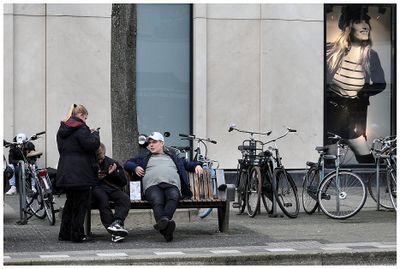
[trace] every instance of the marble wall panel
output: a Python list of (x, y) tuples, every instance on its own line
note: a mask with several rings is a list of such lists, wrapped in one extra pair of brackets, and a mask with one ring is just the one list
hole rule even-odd
[(69, 16), (79, 16), (100, 17), (104, 17), (111, 18), (111, 10), (112, 4), (47, 4), (47, 14), (50, 16), (58, 15)]
[[(101, 140), (105, 143), (109, 156), (112, 152), (111, 143), (111, 115), (110, 92), (110, 38), (111, 26), (109, 18), (89, 17), (56, 17), (48, 17), (47, 34), (47, 114), (47, 126), (49, 136), (55, 137), (60, 121), (65, 118), (70, 105), (74, 103), (84, 104), (89, 111), (88, 126), (92, 128), (101, 127), (100, 134)], [(58, 155), (56, 148), (55, 139), (48, 141), (49, 147), (48, 153), (51, 161), (49, 165), (56, 166)]]
[[(8, 36), (8, 38), (13, 38), (13, 66), (12, 75), (13, 83), (9, 85), (11, 88), (6, 87), (4, 92), (13, 91), (14, 112), (13, 125), (13, 136), (21, 132), (29, 136), (35, 133), (47, 130), (45, 125), (46, 115), (45, 107), (43, 101), (45, 98), (45, 20), (43, 16), (14, 16), (13, 21), (13, 33)], [(35, 140), (36, 150), (45, 151), (45, 139)], [(45, 162), (46, 155), (38, 161), (42, 164)]]
[(46, 5), (44, 4), (13, 4), (13, 14), (18, 15), (30, 15), (43, 16), (45, 15)]
[(252, 20), (209, 20), (207, 28), (207, 37), (208, 43), (207, 54), (207, 135), (211, 138), (217, 140), (218, 144), (209, 146), (209, 156), (220, 161), (221, 167), (231, 168), (236, 167), (237, 158), (241, 157), (237, 147), (247, 136), (237, 133), (228, 133), (228, 125), (235, 122), (239, 128), (257, 130), (259, 126), (259, 83), (260, 79), (259, 74), (259, 44), (260, 22)]
[(210, 19), (236, 19), (234, 20), (241, 19), (260, 19), (261, 9), (261, 4), (207, 4), (207, 17)]
[(4, 4), (3, 31), (3, 88), (3, 133), (4, 139), (9, 140), (14, 136), (14, 93), (13, 89), (14, 85), (14, 72), (13, 74), (14, 66), (14, 18), (12, 14), (13, 6), (12, 4)]
[(262, 15), (262, 19), (267, 19), (290, 20), (296, 20), (303, 21), (301, 20), (308, 21), (312, 20), (323, 21), (323, 5), (319, 4), (261, 4)]
[(315, 146), (322, 145), (323, 139), (323, 33), (323, 22), (304, 22), (265, 20), (262, 27), (262, 95), (261, 117), (264, 127), (273, 129), (273, 138), (284, 132), (287, 126), (298, 130), (297, 134), (290, 134), (279, 143), (280, 148), (286, 164), (289, 167), (300, 168), (305, 166), (305, 162), (313, 155)]

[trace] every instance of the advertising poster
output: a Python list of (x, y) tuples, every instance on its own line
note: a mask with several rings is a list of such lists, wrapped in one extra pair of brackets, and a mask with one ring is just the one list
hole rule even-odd
[(373, 139), (396, 134), (396, 113), (395, 36), (396, 27), (395, 14), (396, 10), (395, 5), (381, 4), (325, 4), (325, 76), (324, 99), (324, 139), (325, 145), (329, 145), (331, 153), (335, 152), (334, 144), (328, 139), (331, 132), (343, 138), (349, 147), (342, 161), (343, 165), (366, 164), (371, 164), (375, 162), (374, 158), (370, 151)]

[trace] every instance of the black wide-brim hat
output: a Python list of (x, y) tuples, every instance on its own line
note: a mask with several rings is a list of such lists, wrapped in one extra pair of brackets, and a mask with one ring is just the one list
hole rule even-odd
[(368, 6), (364, 5), (360, 5), (354, 4), (352, 5), (347, 5), (342, 7), (342, 13), (339, 19), (338, 23), (338, 27), (343, 31), (344, 31), (346, 26), (350, 25), (350, 22), (356, 20), (365, 20), (368, 24), (371, 17), (367, 15), (368, 11)]

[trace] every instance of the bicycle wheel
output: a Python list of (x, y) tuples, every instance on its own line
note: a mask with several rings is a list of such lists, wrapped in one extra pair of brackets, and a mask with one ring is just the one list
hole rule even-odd
[(387, 175), (387, 184), (389, 188), (389, 192), (391, 201), (393, 206), (396, 211), (397, 209), (397, 184), (396, 171), (393, 169), (391, 169), (389, 175)]
[(259, 210), (261, 193), (262, 185), (262, 175), (259, 167), (255, 166), (250, 170), (250, 174), (249, 179), (247, 186), (246, 197), (247, 210), (249, 217), (253, 217), (257, 214)]
[(276, 200), (283, 213), (287, 216), (291, 218), (296, 218), (299, 212), (299, 203), (297, 191), (297, 188), (291, 176), (284, 170), (280, 168), (274, 169), (274, 177), (276, 181), (276, 186), (274, 194), (275, 194)]
[(238, 179), (237, 186), (237, 190), (236, 188), (237, 196), (237, 205), (238, 203), (239, 214), (242, 214), (244, 211), (246, 207), (246, 191), (248, 178), (248, 174), (247, 170), (241, 170), (238, 176), (237, 181)]
[[(387, 171), (382, 169), (379, 173), (379, 205), (384, 208), (389, 209), (393, 209), (393, 206), (391, 198), (390, 189), (387, 179)], [(378, 193), (377, 191), (376, 172), (370, 175), (368, 179), (368, 191), (372, 199), (376, 202), (377, 202)]]
[(54, 206), (53, 202), (54, 198), (52, 192), (50, 180), (47, 174), (39, 177), (39, 182), (38, 186), (42, 194), (43, 202), (44, 207), (47, 218), (51, 226), (55, 224), (55, 217)]
[(264, 207), (268, 214), (272, 214), (273, 208), (272, 209), (273, 204), (272, 203), (273, 199), (272, 180), (272, 176), (270, 171), (268, 169), (264, 177), (262, 189), (262, 194), (261, 196)]
[(41, 189), (36, 186), (36, 179), (30, 174), (32, 173), (27, 173), (26, 180), (24, 181), (25, 183), (25, 197), (27, 205), (26, 206), (27, 211), (32, 214), (41, 219), (43, 219), (46, 215), (46, 213), (44, 209), (43, 201), (43, 197)]
[(319, 193), (318, 194), (318, 201), (323, 212), (328, 216), (335, 219), (345, 219), (353, 216), (361, 210), (366, 200), (366, 187), (360, 177), (353, 173), (348, 171), (339, 171), (337, 178), (335, 173), (331, 174), (324, 178), (321, 184)]
[(305, 176), (304, 177), (302, 185), (302, 205), (305, 212), (309, 214), (313, 214), (316, 210), (318, 207), (318, 197), (317, 199), (318, 187), (319, 183), (320, 171), (318, 167), (317, 166), (313, 166), (308, 169), (308, 170)]

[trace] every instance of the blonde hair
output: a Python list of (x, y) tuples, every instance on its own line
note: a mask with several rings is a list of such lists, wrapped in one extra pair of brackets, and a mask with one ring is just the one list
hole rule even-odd
[[(349, 25), (345, 27), (345, 28), (333, 44), (332, 47), (327, 50), (327, 55), (326, 57), (327, 61), (327, 65), (330, 72), (332, 72), (338, 68), (341, 64), (345, 55), (350, 51), (351, 47), (351, 37), (353, 21)], [(370, 51), (372, 44), (370, 37), (368, 40), (361, 43), (361, 64), (365, 73), (370, 74), (370, 63), (369, 61)]]
[(84, 115), (88, 115), (88, 112), (86, 108), (81, 104), (72, 104), (64, 121), (66, 121), (72, 117), (73, 116), (80, 113)]

